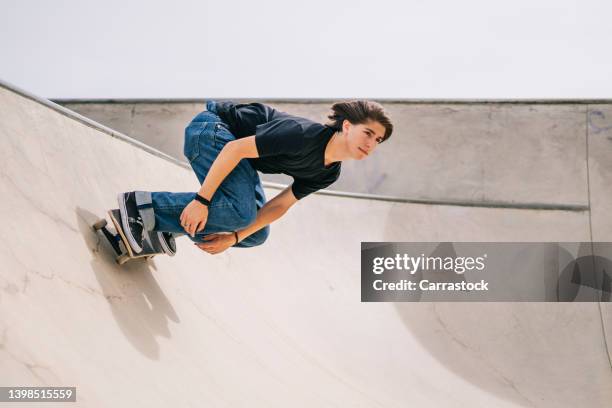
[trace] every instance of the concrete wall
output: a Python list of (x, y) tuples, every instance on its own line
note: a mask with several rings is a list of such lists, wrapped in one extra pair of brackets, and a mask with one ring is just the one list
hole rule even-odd
[[(415, 103), (385, 102), (385, 106), (394, 121), (395, 131), (391, 139), (380, 146), (374, 154), (364, 161), (343, 161), (341, 178), (329, 189), (433, 201), (442, 200), (480, 204), (485, 203), (515, 206), (588, 206), (587, 141), (591, 129), (588, 125), (593, 112), (601, 112), (601, 107), (591, 109), (588, 104), (482, 103)], [(204, 101), (174, 102), (135, 102), (83, 103), (60, 101), (66, 107), (146, 143), (177, 158), (182, 159), (183, 132), (186, 125), (195, 114), (204, 109)], [(331, 102), (285, 102), (263, 101), (281, 110), (324, 122)], [(291, 177), (264, 174), (263, 180), (290, 183)]]

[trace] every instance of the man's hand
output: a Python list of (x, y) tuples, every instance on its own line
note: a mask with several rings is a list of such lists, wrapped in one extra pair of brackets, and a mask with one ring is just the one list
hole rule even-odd
[(202, 239), (207, 242), (199, 243), (194, 244), (206, 252), (213, 254), (217, 254), (223, 251), (232, 246), (236, 243), (235, 234), (209, 234)]
[(181, 226), (184, 228), (187, 233), (193, 237), (205, 227), (208, 215), (208, 207), (197, 201), (194, 200), (186, 206), (181, 214), (180, 219)]

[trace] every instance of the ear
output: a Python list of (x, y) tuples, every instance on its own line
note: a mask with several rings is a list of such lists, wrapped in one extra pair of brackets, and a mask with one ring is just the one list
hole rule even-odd
[(350, 123), (347, 119), (344, 119), (342, 125), (343, 134), (344, 133), (348, 133), (348, 131), (350, 127), (351, 124)]

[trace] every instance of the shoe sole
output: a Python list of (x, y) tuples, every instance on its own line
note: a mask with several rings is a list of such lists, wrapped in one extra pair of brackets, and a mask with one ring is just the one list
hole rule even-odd
[(124, 234), (128, 240), (129, 243), (132, 248), (133, 252), (138, 253), (142, 252), (143, 248), (137, 244), (133, 236), (132, 237), (131, 231), (127, 222), (128, 217), (127, 213), (127, 209), (125, 205), (124, 193), (119, 193), (117, 197), (119, 210), (121, 215), (121, 221), (124, 232)]

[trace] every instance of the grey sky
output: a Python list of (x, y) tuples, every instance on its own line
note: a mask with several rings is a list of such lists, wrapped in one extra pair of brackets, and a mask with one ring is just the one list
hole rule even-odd
[(379, 0), (375, 1), (302, 1), (262, 0), (202, 1), (176, 0), (171, 2), (110, 0), (84, 1), (71, 0), (59, 1), (0, 0), (0, 78), (42, 96), (56, 98), (240, 97), (337, 98), (362, 97), (419, 98), (612, 98), (612, 56), (610, 52), (612, 3), (594, 0), (428, 1)]

